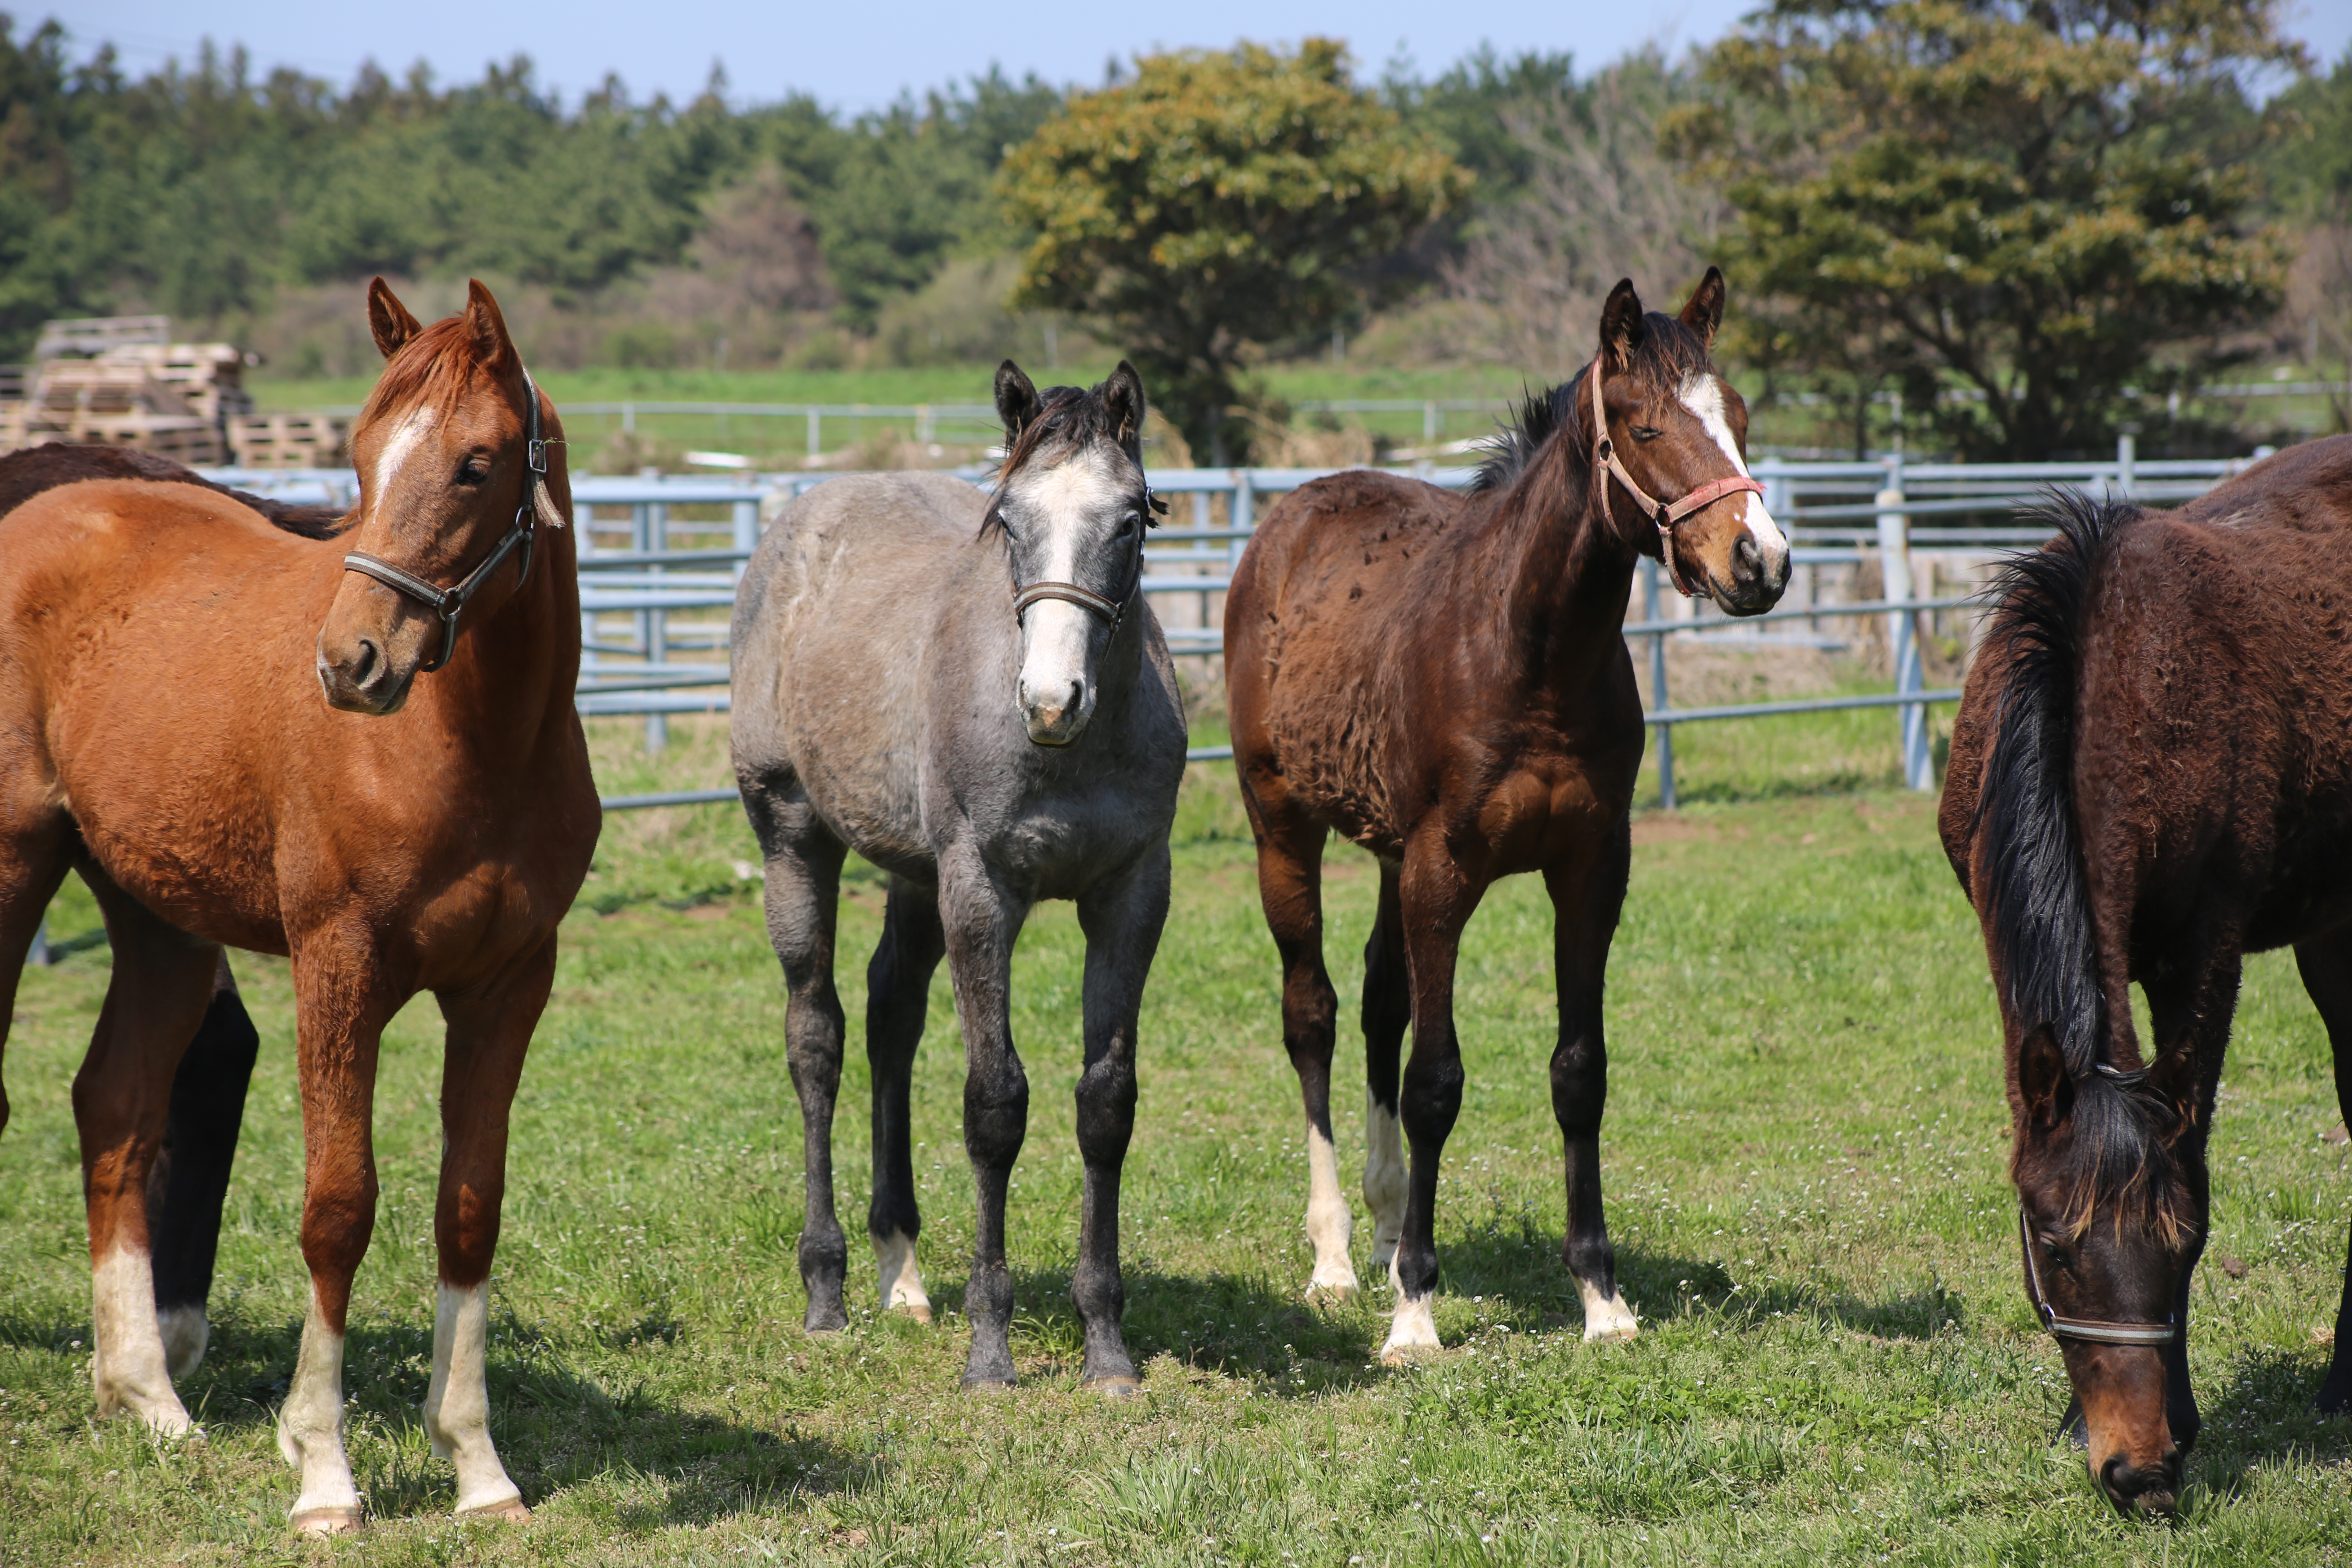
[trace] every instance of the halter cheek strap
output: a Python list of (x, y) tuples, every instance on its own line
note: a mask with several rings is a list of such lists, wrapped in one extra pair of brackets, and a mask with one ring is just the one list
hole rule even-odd
[[(1123, 617), (1124, 610), (1139, 590), (1143, 569), (1141, 531), (1139, 530), (1133, 578), (1125, 598), (1116, 601), (1076, 584), (1048, 580), (1034, 582), (1020, 588), (1013, 604), (1016, 624), (1030, 607), (1042, 601), (1057, 600), (1076, 605), (1109, 623), (1109, 631), (1115, 635)], [(1145, 498), (1150, 513), (1165, 516), (1170, 509), (1166, 501), (1147, 489)], [(1148, 520), (1153, 527), (1157, 521)]]
[(2163, 1324), (2074, 1319), (2059, 1316), (2049, 1303), (2041, 1281), (2026, 1216), (2021, 1207), (2019, 1217), (2019, 1236), (2025, 1266), (2029, 1300), (2053, 1337), (2098, 1343), (2145, 1346), (2169, 1345), (2176, 1337), (2176, 1325), (2169, 1320)]
[[(1736, 473), (1701, 486), (1669, 504), (1650, 497), (1633, 478), (1619, 458), (1607, 430), (1601, 377), (1601, 357), (1596, 353), (1590, 374), (1594, 437), (1594, 468), (1614, 479), (1633, 499), (1637, 506), (1654, 521), (1660, 537), (1661, 553), (1675, 588), (1684, 597), (1696, 597), (1700, 592), (1688, 584), (1676, 558), (1672, 531), (1681, 521), (1715, 501), (1736, 493), (1765, 494), (1765, 486), (1750, 477)], [(1609, 480), (1605, 477), (1600, 483), (1601, 510), (1605, 521), (1614, 526), (1609, 498)]]
[(362, 574), (424, 605), (440, 619), (443, 634), (438, 653), (417, 668), (422, 674), (443, 668), (454, 654), (462, 613), (467, 604), (507, 557), (520, 548), (521, 556), (516, 589), (527, 583), (531, 570), (540, 491), (546, 482), (549, 441), (543, 438), (539, 394), (527, 368), (524, 372), (527, 392), (525, 455), (528, 471), (522, 500), (512, 523), (486, 559), (454, 587), (446, 590), (396, 564), (358, 551), (345, 554), (344, 570)]

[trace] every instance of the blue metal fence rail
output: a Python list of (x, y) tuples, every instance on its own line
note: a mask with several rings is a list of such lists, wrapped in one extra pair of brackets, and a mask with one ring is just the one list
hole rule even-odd
[[(1673, 731), (1679, 724), (1895, 706), (1904, 779), (1914, 789), (1933, 787), (1927, 707), (1958, 699), (1958, 691), (1925, 687), (1918, 616), (1968, 607), (1968, 597), (1922, 598), (1914, 593), (1912, 546), (2011, 547), (2038, 541), (2047, 531), (2013, 525), (2009, 516), (2054, 486), (2072, 485), (2155, 502), (2200, 494), (2252, 459), (2139, 461), (2127, 437), (2112, 460), (2042, 464), (1907, 464), (1900, 455), (1871, 462), (1810, 462), (1762, 458), (1753, 466), (1768, 508), (1790, 530), (1800, 566), (1877, 562), (1885, 594), (1878, 601), (1797, 604), (1736, 624), (1700, 608), (1688, 620), (1668, 616), (1654, 564), (1643, 563), (1642, 617), (1623, 628), (1629, 639), (1646, 639), (1654, 760), (1664, 805), (1675, 804)], [(583, 658), (577, 702), (583, 715), (642, 717), (649, 748), (664, 745), (670, 714), (727, 712), (726, 611), (763, 522), (786, 500), (835, 476), (808, 472), (705, 476), (577, 477), (572, 490), (581, 540)], [(1761, 635), (1793, 623), (1883, 616), (1895, 690), (1787, 701), (1675, 708), (1667, 687), (1666, 639)], [(1151, 538), (1142, 591), (1199, 624), (1166, 627), (1172, 653), (1211, 658), (1223, 651), (1214, 609), (1266, 500), (1330, 470), (1264, 468), (1154, 471), (1154, 489), (1188, 501)], [(346, 505), (357, 498), (349, 470), (212, 470), (211, 478), (281, 497)], [(733, 800), (731, 789), (607, 796), (614, 810)], [(1410, 470), (1443, 486), (1464, 488), (1475, 470), (1420, 464)], [(1230, 747), (1202, 747), (1194, 760), (1230, 758)], [(940, 407), (927, 412), (960, 417), (990, 411)], [(1914, 534), (1914, 519), (1937, 520), (1926, 532)], [(985, 484), (984, 470), (963, 469), (962, 476)]]

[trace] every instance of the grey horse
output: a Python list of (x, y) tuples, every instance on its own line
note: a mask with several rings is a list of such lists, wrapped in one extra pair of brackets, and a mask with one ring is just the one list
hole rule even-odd
[(1099, 386), (1036, 388), (1007, 360), (994, 381), (1007, 450), (992, 500), (962, 479), (922, 472), (843, 478), (790, 504), (751, 558), (733, 619), (733, 762), (742, 798), (764, 854), (767, 925), (788, 985), (787, 1057), (804, 1120), (806, 1217), (798, 1252), (811, 1332), (845, 1327), (845, 1242), (835, 1215), (830, 1141), (845, 1031), (833, 975), (839, 870), (852, 847), (889, 876), (884, 933), (868, 970), (867, 1047), (872, 1074), (874, 1180), (868, 1219), (883, 1306), (930, 1317), (915, 1258), (919, 1224), (911, 1165), (908, 1087), (932, 973), (948, 957), (967, 1056), (963, 1131), (977, 1187), (977, 1234), (965, 1309), (973, 1331), (964, 1384), (1009, 1385), (1013, 1286), (1003, 1250), (1006, 1184), (1027, 1129), (1028, 1081), (1009, 1030), (1010, 955), (1028, 911), (1040, 899), (1075, 899), (1087, 944), (1083, 998), (1084, 1067), (1075, 1095), (1085, 1189), (1072, 1298), (1085, 1327), (1084, 1383), (1117, 1394), (1139, 1385), (1120, 1330), (1126, 1296), (1118, 1255), (1119, 1184), (1134, 1117), (1136, 1023), (1170, 897), (1169, 833), (1184, 763), (1187, 727), (1163, 635), (1140, 592), (1141, 546), (1153, 505), (1140, 461), (1144, 389), (1125, 362)]

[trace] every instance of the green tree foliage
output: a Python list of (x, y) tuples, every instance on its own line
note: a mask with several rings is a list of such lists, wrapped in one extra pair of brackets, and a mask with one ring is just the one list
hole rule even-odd
[(2296, 217), (2340, 223), (2352, 219), (2352, 47), (2325, 75), (2309, 75), (2275, 99), (2271, 110), (2282, 131), (2267, 158), (2272, 195), (2282, 210)]
[(2191, 383), (2210, 367), (2220, 334), (2260, 321), (2277, 305), (2285, 253), (2281, 238), (2247, 219), (2257, 187), (2245, 158), (2255, 123), (2238, 86), (2245, 70), (2298, 63), (2299, 48), (2276, 34), (2274, 0), (1779, 0), (1712, 51), (1705, 70), (1717, 100), (1675, 112), (1667, 145), (1723, 183), (1739, 215), (1730, 255), (1755, 309), (1742, 318), (1742, 348), (1762, 366), (1859, 397), (1887, 384), (1947, 443), (1970, 458), (2038, 458), (2102, 447), (2129, 413), (2124, 391)]
[(1406, 130), (1393, 110), (1350, 81), (1341, 45), (1310, 38), (1293, 55), (1245, 44), (1229, 52), (1184, 51), (1141, 58), (1133, 79), (1074, 100), (1007, 160), (998, 184), (1011, 221), (1035, 236), (1024, 256), (1015, 302), (1097, 317), (1130, 350), (1161, 410), (1213, 463), (1247, 448), (1236, 381), (1246, 348), (1322, 331), (1353, 302), (1360, 272), (1466, 195), (1469, 176), (1428, 137)]

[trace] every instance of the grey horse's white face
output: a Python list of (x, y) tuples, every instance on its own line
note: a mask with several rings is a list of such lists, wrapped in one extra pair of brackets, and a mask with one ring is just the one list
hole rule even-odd
[[(1112, 605), (1125, 605), (1136, 589), (1147, 498), (1142, 473), (1116, 444), (1097, 441), (1058, 462), (1027, 468), (1007, 479), (999, 509), (1010, 544), (1015, 592), (1041, 584), (1070, 584)], [(1016, 694), (1031, 739), (1041, 745), (1066, 745), (1077, 739), (1091, 719), (1097, 697), (1097, 665), (1114, 633), (1114, 615), (1069, 599), (1045, 596), (1030, 604), (1021, 615), (1021, 661)]]

